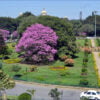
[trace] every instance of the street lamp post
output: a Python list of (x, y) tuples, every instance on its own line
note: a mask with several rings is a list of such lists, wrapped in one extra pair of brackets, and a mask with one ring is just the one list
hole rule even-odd
[(97, 11), (94, 11), (95, 21), (95, 39), (96, 37), (96, 15)]

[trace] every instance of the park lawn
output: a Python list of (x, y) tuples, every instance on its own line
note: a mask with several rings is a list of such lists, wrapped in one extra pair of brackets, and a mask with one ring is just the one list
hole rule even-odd
[[(22, 74), (22, 77), (19, 78), (20, 80), (29, 81), (37, 82), (42, 83), (53, 84), (64, 85), (79, 86), (79, 84), (81, 77), (80, 75), (82, 67), (83, 52), (81, 52), (77, 54), (78, 57), (79, 55), (79, 57), (75, 59), (75, 63), (73, 67), (68, 67), (67, 71), (66, 69), (67, 72), (68, 73), (62, 76), (60, 75), (66, 71), (55, 71), (50, 69), (50, 66), (52, 66), (55, 64), (48, 65), (41, 65), (41, 66), (39, 65), (37, 69), (37, 71), (31, 72), (27, 72), (25, 71), (30, 69), (28, 68), (32, 65), (22, 64), (16, 64), (20, 66), (21, 66), (22, 69), (17, 73), (13, 72), (12, 71), (11, 69), (13, 65), (16, 65), (14, 64), (7, 64), (3, 63), (4, 67), (3, 65), (3, 71), (8, 74), (13, 78), (14, 75), (17, 74)], [(94, 64), (92, 55), (90, 55), (89, 58), (88, 69), (88, 73), (89, 87), (96, 87), (97, 85), (97, 79), (94, 69)], [(62, 66), (60, 65), (64, 66), (64, 63), (60, 61), (56, 61), (55, 63), (59, 66), (59, 65)]]
[[(76, 42), (79, 47), (83, 47), (85, 42), (85, 39), (77, 39)], [(88, 39), (89, 46), (91, 46), (91, 41), (92, 40)]]
[(97, 47), (100, 46), (100, 39), (95, 39), (95, 43)]
[(7, 98), (9, 100), (19, 100), (17, 98), (19, 97), (15, 96), (12, 96), (8, 95)]

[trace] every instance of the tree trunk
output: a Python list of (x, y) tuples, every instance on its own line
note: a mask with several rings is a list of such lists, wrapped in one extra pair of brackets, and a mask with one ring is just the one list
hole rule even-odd
[(3, 100), (7, 100), (7, 97), (5, 89), (3, 91), (2, 98)]

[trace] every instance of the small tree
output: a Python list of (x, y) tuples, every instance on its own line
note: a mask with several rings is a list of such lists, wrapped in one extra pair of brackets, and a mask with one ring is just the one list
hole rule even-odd
[(55, 89), (51, 89), (51, 92), (50, 90), (49, 94), (53, 99), (54, 100), (60, 100), (60, 97), (59, 96), (61, 95), (61, 91), (60, 93), (56, 87)]
[(5, 90), (8, 89), (13, 88), (15, 86), (15, 82), (7, 75), (1, 70), (0, 71), (0, 91), (4, 91), (3, 95), (3, 99), (6, 100), (7, 100), (6, 95), (6, 94)]

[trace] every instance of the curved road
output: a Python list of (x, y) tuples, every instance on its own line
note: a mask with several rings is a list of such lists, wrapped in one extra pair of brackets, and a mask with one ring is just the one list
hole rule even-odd
[(16, 84), (15, 88), (11, 89), (6, 91), (8, 95), (17, 95), (17, 96), (22, 93), (26, 91), (28, 89), (35, 89), (36, 91), (34, 96), (35, 100), (51, 100), (53, 99), (49, 96), (48, 95), (48, 94), (51, 89), (58, 88), (59, 91), (63, 91), (62, 99), (60, 100), (80, 100), (79, 96), (82, 91), (84, 91), (84, 88), (76, 88), (64, 86), (50, 85), (43, 85), (36, 83), (38, 84), (30, 83), (16, 82)]

